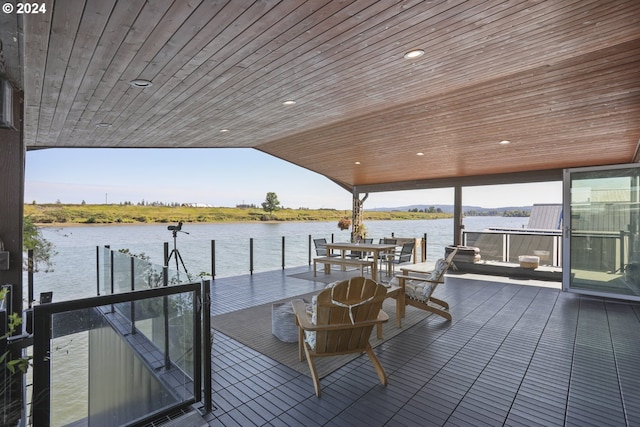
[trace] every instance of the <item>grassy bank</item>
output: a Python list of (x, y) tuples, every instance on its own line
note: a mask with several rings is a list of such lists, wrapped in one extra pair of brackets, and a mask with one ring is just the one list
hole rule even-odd
[[(33, 222), (37, 224), (110, 224), (143, 223), (176, 223), (181, 220), (187, 223), (198, 223), (264, 221), (337, 221), (344, 216), (351, 217), (351, 211), (325, 209), (317, 210), (295, 209), (282, 209), (270, 215), (261, 209), (251, 209), (216, 207), (207, 208), (199, 207), (182, 207), (122, 205), (83, 205), (49, 204), (40, 205), (26, 204), (24, 215), (32, 218)], [(394, 220), (450, 218), (452, 214), (413, 212), (364, 212), (364, 220)]]

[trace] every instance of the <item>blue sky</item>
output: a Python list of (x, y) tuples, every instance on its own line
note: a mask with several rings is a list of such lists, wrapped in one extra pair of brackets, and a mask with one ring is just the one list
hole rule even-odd
[[(215, 206), (233, 206), (243, 203), (259, 205), (265, 198), (267, 192), (275, 192), (283, 206), (290, 207), (351, 209), (351, 194), (320, 175), (252, 149), (97, 149), (48, 149), (27, 152), (26, 163), (25, 202), (52, 203), (59, 201), (63, 203), (112, 203), (150, 201), (209, 204)], [(537, 203), (561, 203), (561, 182), (535, 184), (463, 188), (463, 204), (484, 207), (525, 206)], [(448, 189), (371, 193), (365, 204), (365, 209), (423, 204), (453, 204), (453, 189)]]

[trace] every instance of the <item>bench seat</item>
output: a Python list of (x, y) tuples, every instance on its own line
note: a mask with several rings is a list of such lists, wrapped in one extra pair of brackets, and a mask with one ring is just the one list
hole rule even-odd
[(330, 266), (332, 265), (353, 266), (360, 267), (361, 275), (365, 274), (364, 273), (364, 268), (368, 267), (372, 268), (375, 260), (362, 259), (358, 259), (335, 257), (318, 257), (313, 259), (313, 264), (314, 276), (316, 276), (317, 270), (317, 264), (320, 263), (325, 265), (325, 273), (330, 274)]

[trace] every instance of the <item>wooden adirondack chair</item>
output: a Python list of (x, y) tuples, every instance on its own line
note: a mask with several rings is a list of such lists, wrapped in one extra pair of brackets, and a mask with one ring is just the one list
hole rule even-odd
[(371, 360), (382, 384), (386, 386), (387, 380), (385, 371), (374, 353), (369, 341), (372, 330), (375, 326), (388, 321), (388, 316), (381, 308), (387, 292), (385, 287), (368, 278), (356, 277), (338, 283), (333, 287), (322, 290), (312, 301), (312, 314), (308, 313), (305, 303), (301, 300), (294, 300), (292, 303), (299, 331), (299, 358), (301, 362), (306, 355), (313, 381), (316, 395), (320, 397), (321, 391), (314, 359), (318, 357), (324, 357), (356, 353), (367, 353)]
[[(405, 275), (400, 274), (395, 276), (397, 282), (400, 287), (404, 288), (405, 300), (405, 304), (430, 311), (451, 321), (452, 317), (448, 310), (449, 306), (448, 303), (432, 296), (438, 285), (444, 282), (444, 274), (453, 265), (453, 260), (458, 250), (456, 247), (445, 259), (439, 259), (433, 271), (423, 274), (416, 274), (412, 273)], [(403, 311), (401, 317), (405, 316)]]

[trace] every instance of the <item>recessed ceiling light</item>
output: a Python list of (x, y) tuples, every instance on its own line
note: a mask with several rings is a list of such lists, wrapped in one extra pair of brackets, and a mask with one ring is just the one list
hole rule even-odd
[(296, 101), (292, 100), (287, 100), (282, 103), (284, 105), (292, 105), (296, 104)]
[(229, 129), (221, 129), (220, 132), (222, 133), (229, 132)]
[(153, 83), (150, 81), (142, 79), (136, 79), (129, 82), (130, 86), (138, 88), (146, 88), (152, 86)]
[(109, 128), (113, 125), (110, 123), (98, 123), (96, 126), (96, 128)]
[(407, 59), (412, 59), (417, 58), (421, 56), (425, 53), (424, 50), (420, 49), (414, 49), (404, 54), (404, 58)]
[(501, 142), (500, 140), (500, 145), (506, 145), (510, 144), (510, 141), (506, 140), (502, 140)]
[(418, 156), (424, 156), (424, 153), (423, 152), (419, 152), (415, 154)]
[(358, 161), (357, 161), (355, 162), (354, 163), (354, 164), (359, 165), (362, 163)]

